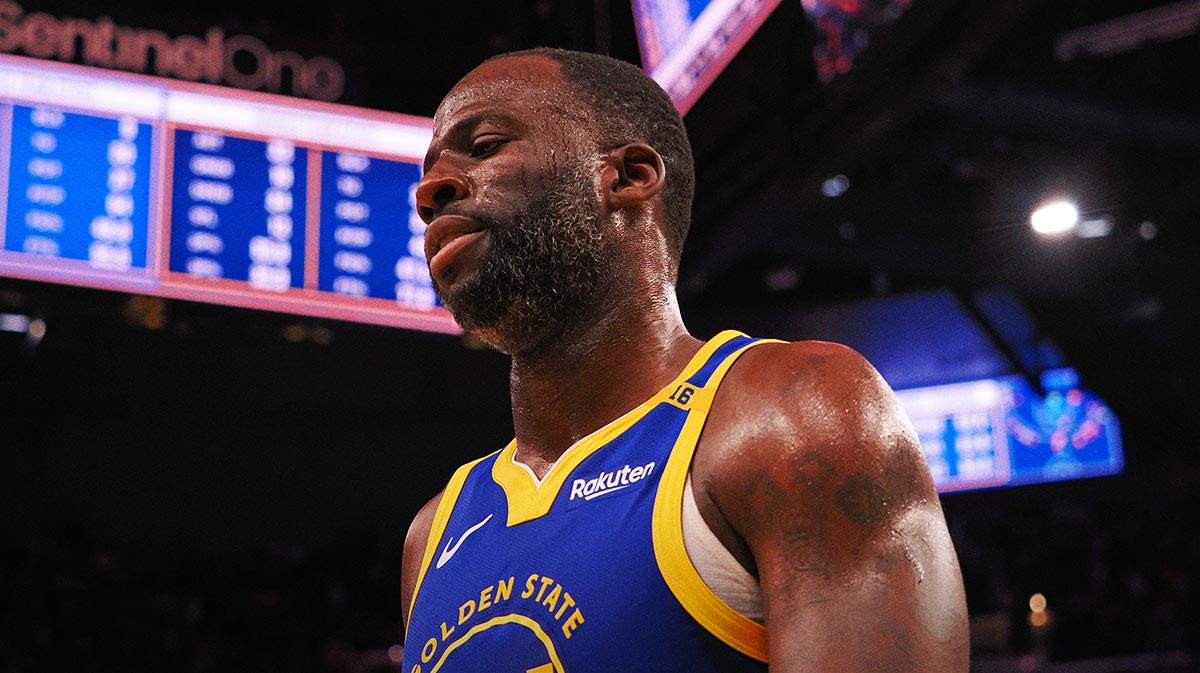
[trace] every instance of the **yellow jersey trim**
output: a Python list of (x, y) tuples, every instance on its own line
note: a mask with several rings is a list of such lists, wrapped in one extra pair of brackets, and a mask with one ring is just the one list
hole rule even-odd
[(436, 673), (441, 669), (450, 653), (465, 643), (474, 636), (496, 626), (509, 623), (514, 623), (524, 626), (532, 631), (535, 637), (545, 646), (551, 661), (547, 664), (534, 669), (530, 673), (544, 671), (558, 673), (564, 673), (564, 669), (559, 656), (550, 637), (535, 620), (520, 614), (510, 614), (493, 618), (470, 629), (461, 637), (448, 646), (429, 673)]
[(660, 481), (655, 500), (652, 521), (653, 546), (659, 569), (669, 588), (686, 611), (713, 635), (730, 647), (758, 661), (767, 662), (767, 637), (765, 627), (739, 613), (718, 597), (702, 579), (687, 553), (682, 531), (682, 502), (686, 482), (693, 458), (716, 388), (736, 359), (749, 348), (762, 343), (780, 343), (773, 340), (762, 340), (748, 344), (731, 354), (716, 369), (706, 385), (701, 405), (694, 407), (677, 439)]
[(457, 469), (446, 486), (436, 509), (427, 540), (419, 572), (410, 602), (406, 609), (405, 634), (411, 621), (411, 614), (424, 578), (436, 552), (458, 498), (472, 469), (478, 464), (497, 452), (493, 453), (466, 464)]
[[(711, 401), (711, 390), (715, 390), (715, 385), (710, 385), (694, 394), (684, 403), (673, 399), (678, 387), (703, 367), (716, 350), (733, 338), (744, 335), (731, 329), (721, 333), (703, 345), (674, 380), (645, 402), (575, 443), (564, 453), (538, 485), (531, 472), (515, 463), (516, 439), (504, 448), (493, 464), (492, 474), (494, 481), (505, 491), (508, 507), (507, 526), (511, 527), (547, 515), (567, 479), (581, 463), (641, 419), (660, 403), (666, 402), (685, 409), (707, 408)], [(723, 370), (719, 368), (713, 376), (717, 381)]]

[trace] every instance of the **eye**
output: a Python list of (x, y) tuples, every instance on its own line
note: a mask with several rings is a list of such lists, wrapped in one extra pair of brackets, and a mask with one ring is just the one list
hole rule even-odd
[(477, 137), (472, 142), (470, 152), (470, 156), (474, 158), (479, 158), (487, 156), (493, 153), (507, 142), (507, 138), (497, 135), (489, 134)]

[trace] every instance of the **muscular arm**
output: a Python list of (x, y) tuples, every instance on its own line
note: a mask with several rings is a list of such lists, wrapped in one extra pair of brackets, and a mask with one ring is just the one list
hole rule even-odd
[(443, 494), (439, 494), (435, 496), (418, 512), (410, 526), (405, 539), (402, 558), (401, 581), (402, 618), (406, 626), (420, 568), (435, 514)]
[(705, 495), (752, 557), (762, 585), (771, 671), (919, 671), (923, 673), (964, 673), (968, 662), (967, 615), (960, 572), (941, 508), (916, 437), (891, 391), (868, 363), (851, 350), (830, 343), (765, 345), (747, 352), (720, 390), (693, 470)]

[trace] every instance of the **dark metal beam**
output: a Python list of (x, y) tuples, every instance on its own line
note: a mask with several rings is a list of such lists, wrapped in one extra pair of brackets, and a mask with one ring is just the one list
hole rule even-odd
[[(925, 109), (929, 95), (962, 78), (994, 44), (1045, 0), (1018, 0), (989, 4), (980, 10), (975, 3), (949, 0), (942, 2), (917, 3), (894, 27), (889, 37), (874, 44), (847, 77), (833, 87), (823, 104), (797, 123), (794, 154), (785, 154), (785, 161), (794, 156), (803, 157), (803, 165), (773, 164), (775, 177), (741, 192), (739, 202), (751, 204), (732, 215), (722, 212), (723, 220), (702, 250), (690, 256), (688, 268), (693, 277), (680, 291), (685, 294), (704, 291), (705, 282), (733, 263), (744, 250), (747, 237), (773, 241), (781, 248), (804, 245), (793, 220), (804, 210), (798, 204), (820, 199), (819, 187), (823, 178), (846, 170), (877, 150), (879, 142)], [(928, 63), (912, 63), (919, 46), (955, 11), (971, 18)]]
[(1022, 378), (1043, 398), (1046, 394), (1043, 388), (1040, 375), (1027, 365), (1021, 358), (1016, 348), (1012, 346), (1002, 332), (995, 324), (985, 311), (978, 306), (972, 293), (962, 288), (952, 289), (952, 294), (968, 315), (985, 334), (991, 343)]
[(1081, 139), (1094, 142), (1100, 136), (1142, 146), (1195, 149), (1200, 148), (1200, 117), (1177, 115), (1140, 108), (1127, 108), (1096, 100), (1087, 100), (1079, 97), (1032, 90), (1008, 84), (983, 84), (968, 82), (957, 82), (932, 93), (927, 102), (931, 108), (967, 115), (999, 128), (1051, 134), (1057, 139)]

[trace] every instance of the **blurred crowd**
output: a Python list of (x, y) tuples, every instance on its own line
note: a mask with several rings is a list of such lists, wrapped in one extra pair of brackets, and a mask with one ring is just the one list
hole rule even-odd
[(0, 604), (4, 605), (0, 634), (0, 672), (88, 672), (177, 671), (181, 673), (303, 671), (358, 673), (393, 669), (387, 655), (390, 646), (400, 642), (399, 553), (384, 553), (374, 538), (364, 534), (318, 551), (295, 544), (275, 543), (241, 553), (187, 559), (163, 551), (148, 554), (95, 539), (78, 530), (59, 530), (18, 547), (0, 544)]
[[(1200, 523), (1195, 486), (1182, 471), (1177, 483), (1150, 485), (1151, 496), (1078, 497), (1078, 489), (1015, 489), (1001, 497), (952, 496), (944, 500), (964, 575), (972, 621), (973, 657), (1019, 657), (1055, 661), (1112, 659), (1117, 661), (1141, 654), (1167, 654), (1167, 660), (1183, 663), (1176, 669), (1155, 661), (1135, 668), (1112, 663), (1074, 670), (1133, 671), (1200, 670), (1200, 621), (1195, 614), (1200, 563)], [(1105, 491), (1105, 479), (1090, 484), (1092, 493)]]
[[(259, 548), (202, 557), (104, 540), (84, 530), (66, 527), (28, 539), (0, 541), (0, 673), (175, 671), (186, 673), (300, 671), (363, 673), (395, 670), (401, 633), (399, 589), (400, 541), (365, 532), (316, 548), (285, 542), (264, 543)], [(1183, 671), (1199, 665), (1200, 622), (1195, 615), (1200, 547), (1194, 499), (1164, 488), (1162, 501), (1150, 506), (1119, 498), (1084, 504), (1070, 499), (952, 496), (944, 501), (963, 567), (973, 622), (973, 655), (982, 671), (986, 662), (1009, 657), (1031, 672), (1030, 661), (1079, 661), (1150, 653), (1169, 654)], [(1164, 670), (1161, 657), (1140, 668), (1108, 665), (1102, 671)], [(1029, 599), (1036, 593), (1045, 597), (1044, 617), (1034, 618)]]

